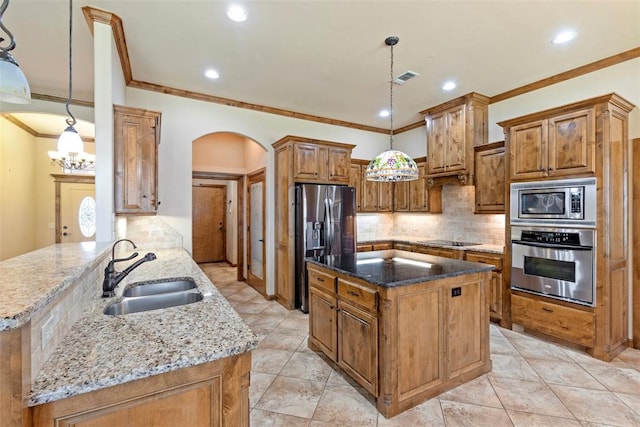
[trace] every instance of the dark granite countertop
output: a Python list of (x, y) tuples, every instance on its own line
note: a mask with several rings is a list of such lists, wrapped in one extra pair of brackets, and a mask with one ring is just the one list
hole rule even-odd
[(467, 274), (495, 270), (493, 266), (487, 264), (471, 262), (399, 250), (385, 250), (359, 253), (352, 255), (313, 257), (305, 258), (308, 263), (318, 265), (352, 277), (361, 279), (378, 286), (387, 288), (408, 285), (445, 278)]

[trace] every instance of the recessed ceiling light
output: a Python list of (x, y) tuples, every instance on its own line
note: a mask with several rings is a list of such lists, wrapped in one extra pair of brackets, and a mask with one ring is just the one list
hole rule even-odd
[(214, 69), (209, 69), (205, 71), (205, 76), (211, 79), (218, 79), (219, 77), (219, 73)]
[(566, 43), (574, 39), (577, 34), (576, 32), (572, 31), (564, 31), (559, 33), (553, 38), (552, 43), (555, 44), (561, 44)]
[(232, 20), (236, 22), (244, 22), (247, 18), (247, 13), (246, 9), (239, 5), (235, 4), (231, 5), (227, 8), (227, 16)]
[(446, 81), (442, 87), (442, 90), (449, 91), (454, 89), (455, 87), (456, 89), (456, 83), (453, 81)]
[(385, 118), (383, 117), (389, 117), (390, 113), (389, 110), (384, 109), (379, 112), (379, 117)]

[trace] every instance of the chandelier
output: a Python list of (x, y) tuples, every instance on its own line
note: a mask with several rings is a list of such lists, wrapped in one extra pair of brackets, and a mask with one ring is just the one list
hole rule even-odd
[(72, 98), (72, 31), (73, 27), (72, 22), (72, 0), (69, 0), (69, 66), (68, 97), (66, 103), (66, 111), (69, 116), (66, 120), (67, 127), (60, 136), (57, 143), (57, 151), (49, 151), (48, 154), (51, 160), (52, 165), (60, 165), (64, 170), (83, 169), (94, 166), (95, 160), (95, 156), (84, 152), (83, 142), (75, 128), (76, 120), (69, 108)]
[(400, 38), (391, 36), (385, 39), (385, 44), (391, 47), (390, 62), (390, 107), (389, 111), (390, 123), (390, 149), (380, 154), (370, 162), (366, 170), (365, 175), (366, 179), (370, 181), (382, 181), (386, 182), (409, 181), (418, 179), (419, 175), (419, 170), (414, 160), (406, 154), (400, 151), (393, 149), (393, 59), (393, 48), (398, 42)]
[[(0, 101), (19, 104), (28, 104), (31, 100), (31, 93), (27, 79), (14, 58), (10, 53), (16, 46), (15, 40), (12, 33), (6, 28), (2, 22), (2, 17), (9, 4), (9, 0), (4, 0), (0, 6), (0, 28), (9, 38), (9, 43), (7, 47), (0, 46)], [(4, 38), (0, 37), (0, 43), (5, 42)]]

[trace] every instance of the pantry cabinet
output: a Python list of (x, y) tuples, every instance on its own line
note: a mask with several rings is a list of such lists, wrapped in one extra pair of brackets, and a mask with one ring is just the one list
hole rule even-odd
[(160, 124), (161, 112), (114, 105), (114, 204), (116, 214), (141, 215), (155, 215), (159, 204), (157, 197), (158, 179), (158, 147), (160, 140)]
[(471, 185), (474, 181), (474, 160), (473, 147), (487, 144), (488, 134), (488, 128), (487, 121), (489, 97), (476, 93), (469, 94), (420, 112), (425, 116), (427, 127), (427, 165), (426, 176), (431, 187), (454, 182), (465, 185)]
[(295, 207), (294, 192), (295, 184), (299, 182), (308, 183), (349, 185), (350, 181), (351, 159), (351, 151), (354, 145), (318, 140), (295, 136), (287, 136), (272, 144), (275, 152), (275, 240), (275, 294), (277, 301), (289, 309), (293, 309), (295, 304), (295, 294), (294, 279), (295, 261), (294, 257), (295, 249)]
[(475, 213), (495, 213), (504, 214), (505, 210), (505, 197), (506, 187), (505, 164), (505, 156), (504, 141), (488, 144), (483, 146), (475, 147), (475, 166), (476, 172), (475, 195)]

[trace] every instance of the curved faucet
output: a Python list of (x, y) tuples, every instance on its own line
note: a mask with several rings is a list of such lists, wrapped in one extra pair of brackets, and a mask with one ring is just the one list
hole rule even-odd
[(128, 239), (120, 239), (113, 244), (112, 249), (112, 256), (105, 270), (105, 276), (103, 282), (103, 292), (102, 297), (111, 297), (115, 295), (115, 288), (129, 273), (143, 263), (148, 261), (152, 261), (156, 259), (156, 254), (149, 252), (145, 256), (128, 267), (120, 273), (116, 272), (114, 265), (117, 262), (132, 260), (139, 255), (136, 251), (128, 257), (124, 258), (115, 259), (115, 248), (117, 244), (123, 241), (129, 241), (135, 250), (137, 248), (134, 242)]

